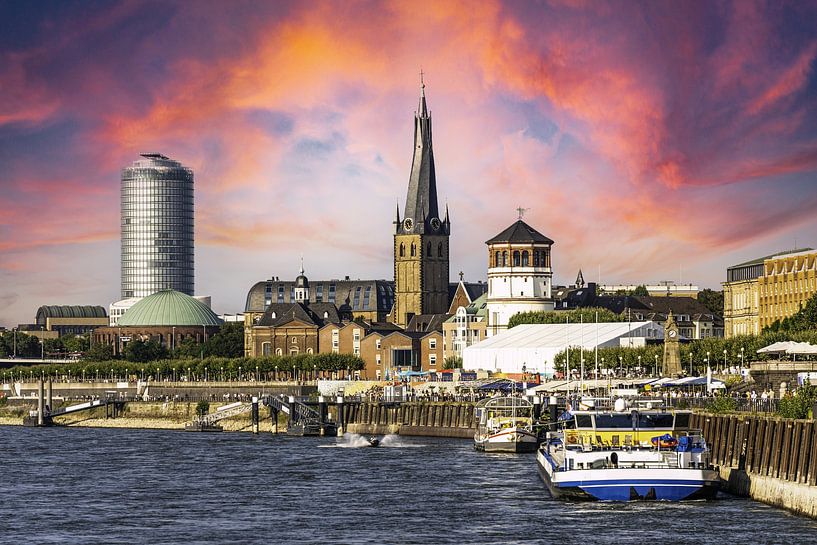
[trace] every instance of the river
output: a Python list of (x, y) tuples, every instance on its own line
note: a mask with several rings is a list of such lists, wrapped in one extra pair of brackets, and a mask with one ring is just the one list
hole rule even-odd
[(453, 543), (613, 543), (817, 543), (817, 522), (756, 502), (724, 495), (718, 501), (681, 504), (572, 504), (552, 500), (537, 475), (534, 456), (477, 453), (466, 440), (387, 436), (381, 448), (359, 447), (362, 438), (299, 438), (241, 433), (202, 434), (154, 430), (0, 427), (2, 482), (0, 508), (0, 543), (72, 544), (145, 543), (213, 544), (220, 543)]

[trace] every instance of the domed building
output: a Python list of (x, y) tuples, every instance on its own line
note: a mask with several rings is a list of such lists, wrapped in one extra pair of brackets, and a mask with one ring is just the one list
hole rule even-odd
[(120, 353), (127, 342), (134, 340), (153, 340), (171, 350), (185, 339), (191, 338), (197, 342), (203, 342), (220, 330), (223, 322), (205, 303), (193, 297), (174, 290), (162, 290), (142, 299), (132, 306), (119, 320), (117, 326), (99, 328), (94, 331), (94, 343), (102, 343), (114, 346), (115, 353)]

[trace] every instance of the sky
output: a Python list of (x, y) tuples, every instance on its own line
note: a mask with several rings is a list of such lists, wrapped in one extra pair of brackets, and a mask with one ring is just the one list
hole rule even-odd
[(252, 284), (274, 276), (293, 280), (303, 260), (309, 278), (392, 278), (392, 224), (396, 204), (405, 205), (421, 69), (434, 125), (434, 146), (439, 199), (449, 205), (451, 221), (451, 277), (475, 281), (487, 278), (486, 241), (517, 219), (516, 207), (528, 208), (523, 219), (553, 240), (554, 284), (572, 284), (580, 267), (587, 281), (641, 284), (668, 280), (719, 289), (728, 265), (795, 247), (817, 245), (817, 2), (688, 1), (390, 2), (150, 2), (0, 1), (0, 326), (33, 322), (38, 306), (46, 304), (108, 304), (120, 298), (119, 194), (121, 170), (144, 152), (160, 152), (195, 170), (196, 293), (210, 296), (217, 312), (241, 312)]

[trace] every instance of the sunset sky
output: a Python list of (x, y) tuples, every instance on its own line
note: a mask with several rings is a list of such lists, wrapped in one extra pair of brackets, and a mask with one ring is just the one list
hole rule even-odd
[(0, 2), (0, 325), (31, 323), (40, 304), (107, 304), (119, 298), (119, 172), (142, 152), (161, 152), (194, 169), (196, 193), (196, 293), (211, 296), (217, 312), (241, 312), (251, 284), (270, 277), (295, 278), (302, 254), (310, 278), (392, 278), (392, 222), (396, 203), (404, 206), (412, 153), (413, 119), (422, 67), (433, 121), (438, 194), (451, 213), (451, 276), (462, 270), (467, 281), (486, 278), (486, 241), (516, 219), (516, 206), (530, 208), (524, 219), (553, 240), (554, 284), (572, 283), (580, 266), (587, 281), (642, 284), (674, 279), (720, 289), (726, 266), (795, 246), (817, 245), (817, 2), (613, 2), (560, 0), (536, 2), (131, 2), (13, 1)]

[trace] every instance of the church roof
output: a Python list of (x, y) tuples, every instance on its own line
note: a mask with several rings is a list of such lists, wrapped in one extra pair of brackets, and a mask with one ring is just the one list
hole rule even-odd
[[(432, 233), (449, 234), (449, 229), (447, 208), (445, 218), (440, 218), (436, 185), (436, 176), (432, 140), (432, 128), (431, 117), (428, 111), (423, 83), (418, 110), (415, 114), (415, 129), (412, 164), (403, 218), (401, 223), (398, 209), (395, 220), (397, 233), (412, 233), (419, 234)], [(433, 223), (433, 219), (440, 220)]]
[(508, 242), (513, 243), (530, 243), (553, 244), (554, 241), (545, 236), (527, 224), (523, 220), (519, 219), (506, 229), (494, 237), (485, 242), (491, 244)]

